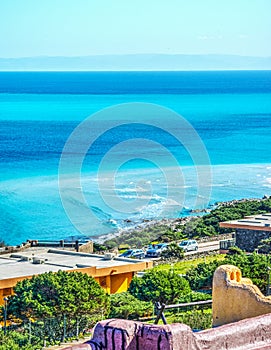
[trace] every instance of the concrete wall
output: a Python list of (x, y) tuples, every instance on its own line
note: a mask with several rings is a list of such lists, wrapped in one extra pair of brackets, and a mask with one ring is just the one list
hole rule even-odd
[(93, 253), (93, 241), (90, 241), (86, 243), (80, 246), (79, 245), (79, 250), (77, 251), (87, 253)]
[(246, 229), (241, 229), (237, 228), (236, 231), (236, 245), (243, 250), (247, 251), (248, 252), (253, 252), (257, 247), (262, 239), (266, 239), (271, 237), (271, 232), (269, 231), (260, 230)]
[(240, 269), (231, 265), (222, 265), (215, 271), (213, 281), (213, 325), (217, 326), (264, 314), (271, 313), (271, 297), (265, 297), (258, 288), (257, 286), (253, 285), (250, 279), (242, 278)]

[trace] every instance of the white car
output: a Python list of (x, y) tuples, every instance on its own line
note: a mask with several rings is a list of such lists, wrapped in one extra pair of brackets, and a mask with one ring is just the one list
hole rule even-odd
[(185, 240), (181, 242), (180, 241), (179, 246), (185, 251), (183, 252), (193, 251), (197, 251), (198, 249), (198, 243), (194, 240)]

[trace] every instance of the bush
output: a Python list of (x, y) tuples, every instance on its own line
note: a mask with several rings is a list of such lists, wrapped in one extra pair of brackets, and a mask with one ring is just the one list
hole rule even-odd
[(173, 272), (169, 271), (159, 271), (152, 269), (144, 274), (142, 278), (134, 277), (131, 283), (129, 288), (129, 292), (134, 296), (140, 300), (145, 301), (158, 302), (167, 304), (174, 303), (178, 302), (183, 296), (189, 294), (191, 290), (188, 283), (184, 278)]
[(110, 318), (134, 319), (138, 320), (141, 317), (149, 316), (153, 314), (153, 307), (152, 303), (148, 302), (141, 301), (136, 298), (128, 292), (123, 292), (125, 293), (114, 294), (110, 296), (111, 308), (109, 315)]
[(192, 268), (187, 272), (185, 277), (188, 281), (190, 286), (193, 290), (205, 289), (206, 288), (211, 289), (212, 285), (212, 283), (213, 275), (217, 267), (223, 264), (225, 264), (225, 261), (219, 261), (215, 260), (212, 262), (207, 264), (203, 263), (198, 264), (197, 266)]
[(173, 243), (168, 244), (166, 249), (163, 252), (162, 250), (161, 258), (164, 260), (179, 260), (183, 259), (184, 255), (184, 251), (183, 250), (177, 243), (173, 242)]
[(190, 287), (194, 290), (198, 290), (204, 288), (211, 288), (212, 284), (213, 275), (217, 267), (223, 264), (228, 264), (236, 266), (241, 270), (243, 278), (244, 277), (250, 278), (255, 285), (257, 285), (262, 292), (265, 293), (267, 286), (267, 269), (271, 262), (271, 257), (266, 255), (253, 253), (254, 254), (246, 254), (238, 249), (235, 249), (235, 254), (227, 255), (224, 261), (215, 261), (209, 264), (201, 263), (197, 267), (190, 269), (187, 273), (185, 277), (189, 281)]
[(227, 254), (230, 255), (235, 255), (233, 254), (241, 255), (243, 252), (240, 248), (236, 246), (231, 246), (233, 247), (229, 247), (228, 252)]
[(14, 332), (8, 332), (5, 336), (3, 331), (0, 331), (0, 350), (32, 350), (39, 349), (41, 348), (41, 344), (37, 345), (33, 345), (29, 344), (29, 336), (21, 332), (17, 332), (13, 331)]
[(102, 315), (107, 315), (109, 303), (108, 298), (104, 291), (94, 279), (86, 274), (75, 272), (58, 271), (56, 274), (52, 272), (41, 274), (17, 283), (14, 289), (15, 295), (10, 297), (8, 311), (9, 315), (9, 319), (15, 318), (24, 321), (31, 319), (40, 320), (40, 337), (52, 340), (61, 340), (64, 336), (64, 324), (67, 334), (76, 334), (77, 327), (81, 331), (85, 328), (94, 325), (100, 319)]
[(199, 309), (201, 310), (196, 309), (190, 310), (192, 311), (181, 312), (173, 316), (172, 320), (170, 321), (173, 323), (183, 323), (187, 325), (193, 329), (194, 330), (202, 330), (207, 329), (212, 327), (212, 310), (213, 309), (210, 308), (206, 309)]

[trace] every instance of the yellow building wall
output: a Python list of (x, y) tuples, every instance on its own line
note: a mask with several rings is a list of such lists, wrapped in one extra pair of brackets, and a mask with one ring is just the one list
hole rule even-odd
[(133, 273), (124, 273), (121, 275), (115, 275), (111, 276), (111, 294), (119, 293), (124, 292), (128, 290), (130, 284), (133, 277)]
[(213, 315), (213, 326), (218, 326), (248, 318), (254, 317), (265, 314), (271, 313), (271, 296), (265, 297), (261, 292), (258, 287), (254, 285), (250, 279), (242, 278), (240, 269), (231, 265), (222, 265), (215, 270), (213, 281), (213, 305), (212, 309)]

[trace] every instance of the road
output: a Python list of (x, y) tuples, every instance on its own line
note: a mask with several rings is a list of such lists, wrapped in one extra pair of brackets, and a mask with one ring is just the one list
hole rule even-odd
[(211, 251), (218, 250), (219, 248), (219, 242), (221, 241), (211, 241), (209, 242), (201, 243), (197, 244), (199, 245), (199, 247), (198, 251), (193, 251), (185, 253), (185, 255), (192, 255), (196, 253), (208, 252)]
[[(202, 253), (207, 252), (214, 251), (219, 249), (219, 242), (221, 241), (209, 241), (211, 242), (200, 243), (198, 244), (199, 248), (197, 251), (192, 251), (185, 253), (185, 256), (194, 255), (198, 253)], [(151, 260), (153, 261), (162, 259), (160, 257), (156, 258), (154, 258), (146, 257), (142, 259), (145, 260)]]

